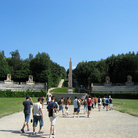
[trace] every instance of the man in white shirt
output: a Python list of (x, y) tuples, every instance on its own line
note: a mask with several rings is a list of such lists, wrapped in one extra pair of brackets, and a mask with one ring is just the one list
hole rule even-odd
[(38, 120), (40, 124), (40, 128), (39, 133), (42, 133), (41, 128), (42, 130), (43, 122), (43, 115), (42, 111), (41, 98), (38, 98), (38, 102), (33, 105), (33, 111), (32, 109), (33, 117), (33, 135), (36, 135), (35, 129), (38, 123)]
[(80, 101), (76, 98), (78, 97), (75, 97), (74, 104), (74, 118), (75, 116), (76, 111), (78, 116), (79, 118), (80, 106)]

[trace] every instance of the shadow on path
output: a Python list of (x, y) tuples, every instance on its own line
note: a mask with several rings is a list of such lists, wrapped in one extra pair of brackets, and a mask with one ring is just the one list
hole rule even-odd
[(49, 138), (49, 134), (46, 134), (42, 133), (44, 134), (39, 134), (37, 133), (36, 135), (32, 135), (32, 132), (21, 133), (20, 131), (16, 130), (0, 130), (0, 132), (10, 132), (16, 134), (20, 134), (21, 136), (32, 137), (46, 138)]

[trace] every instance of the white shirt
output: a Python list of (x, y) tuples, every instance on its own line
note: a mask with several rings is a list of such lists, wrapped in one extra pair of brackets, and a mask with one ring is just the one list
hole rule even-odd
[(78, 108), (78, 105), (77, 100), (80, 104), (80, 101), (77, 99), (75, 99), (74, 102), (74, 108)]
[(34, 113), (33, 115), (36, 116), (41, 116), (41, 115), (40, 109), (42, 109), (42, 105), (39, 103), (35, 103), (33, 107)]

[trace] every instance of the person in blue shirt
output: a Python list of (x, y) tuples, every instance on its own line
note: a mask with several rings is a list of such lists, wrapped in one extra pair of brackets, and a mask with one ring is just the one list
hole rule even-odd
[(50, 131), (50, 138), (52, 138), (52, 134), (53, 136), (55, 134), (54, 129), (55, 124), (56, 120), (56, 117), (53, 117), (53, 108), (54, 108), (58, 109), (56, 110), (59, 111), (58, 108), (58, 106), (56, 102), (55, 103), (55, 98), (53, 95), (51, 98), (51, 102), (48, 104), (47, 109), (49, 113), (49, 116), (51, 124)]
[(24, 129), (27, 124), (27, 131), (31, 130), (29, 128), (29, 124), (28, 124), (30, 116), (30, 109), (32, 104), (33, 106), (33, 103), (32, 98), (28, 95), (27, 94), (26, 99), (23, 103), (24, 107), (24, 109), (25, 121), (21, 130), (22, 133), (25, 133)]
[(108, 111), (108, 106), (109, 100), (106, 96), (105, 99), (105, 103), (106, 111)]

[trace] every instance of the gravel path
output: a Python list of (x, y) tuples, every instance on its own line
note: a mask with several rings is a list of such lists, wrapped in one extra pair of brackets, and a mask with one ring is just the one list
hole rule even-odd
[[(112, 111), (107, 111), (103, 110), (103, 109), (99, 112), (97, 108), (93, 109), (91, 113), (92, 113), (90, 118), (87, 118), (85, 114), (83, 114), (83, 105), (81, 108), (80, 117), (78, 118), (73, 118), (73, 106), (70, 106), (69, 115), (68, 117), (63, 117), (59, 111), (59, 116), (57, 117), (55, 129), (56, 133), (55, 137), (58, 138), (93, 138), (91, 137), (98, 138), (102, 137), (105, 138), (137, 138), (138, 136), (138, 117), (136, 117), (123, 113), (114, 110)], [(0, 119), (0, 138), (22, 138), (33, 137), (48, 138), (49, 136), (50, 127), (50, 123), (46, 109), (46, 105), (45, 104), (43, 108), (44, 118), (44, 125), (43, 129), (44, 133), (42, 134), (38, 134), (34, 136), (31, 135), (32, 131), (32, 125), (30, 122), (30, 132), (23, 133), (25, 134), (20, 133), (20, 130), (23, 124), (24, 118), (24, 116), (23, 112), (16, 113), (12, 115), (7, 116)], [(36, 130), (37, 132), (38, 130), (38, 126)]]

